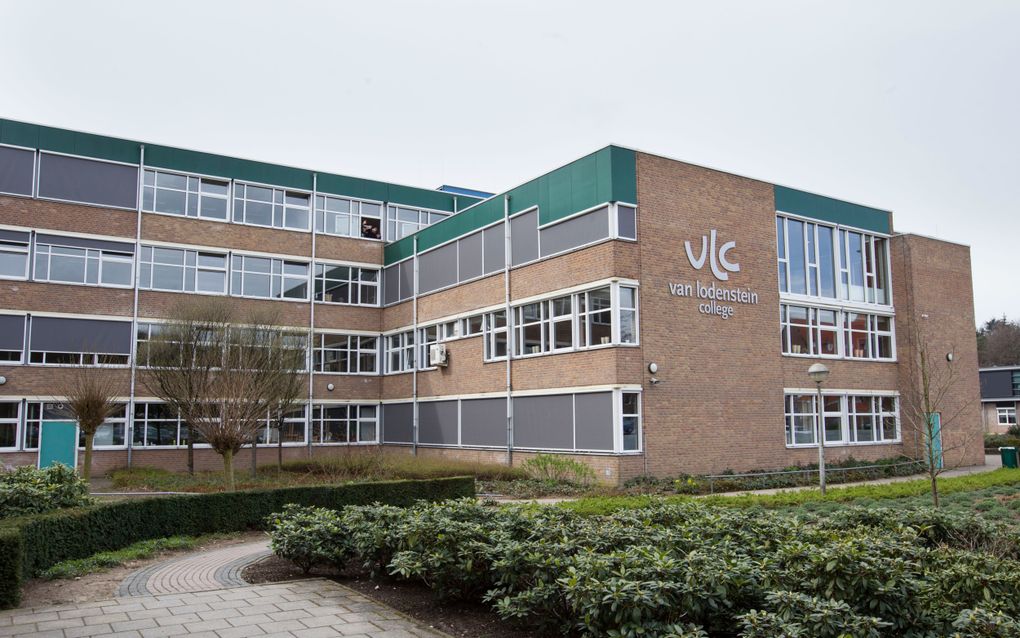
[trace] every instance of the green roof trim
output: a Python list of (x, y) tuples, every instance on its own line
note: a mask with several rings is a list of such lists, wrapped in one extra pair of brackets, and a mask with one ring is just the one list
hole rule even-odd
[[(103, 136), (8, 120), (0, 119), (0, 143), (105, 160), (137, 164), (140, 160), (140, 146), (145, 145), (145, 166), (189, 173), (195, 173), (311, 191), (314, 171), (280, 165)], [(317, 189), (325, 193), (381, 201), (448, 212), (474, 204), (479, 200), (470, 196), (327, 173), (318, 172)]]
[[(468, 207), (456, 215), (425, 228), (417, 232), (419, 253), (481, 228), (504, 218), (504, 195), (510, 194), (510, 215), (538, 205), (540, 224), (547, 224), (605, 202), (623, 201), (636, 204), (636, 161), (634, 151), (614, 146), (609, 146), (510, 190)], [(413, 237), (408, 236), (385, 247), (385, 264), (390, 265), (413, 255)]]
[(890, 212), (777, 185), (774, 186), (775, 208), (779, 211), (886, 234), (891, 233)]

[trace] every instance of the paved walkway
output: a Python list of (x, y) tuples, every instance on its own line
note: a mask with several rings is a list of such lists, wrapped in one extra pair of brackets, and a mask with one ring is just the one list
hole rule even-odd
[(120, 586), (117, 593), (118, 597), (195, 592), (248, 585), (240, 576), (244, 568), (270, 555), (268, 540), (262, 540), (254, 543), (248, 543), (192, 554), (151, 565), (129, 575)]
[(0, 611), (0, 636), (31, 636), (51, 638), (74, 638), (88, 636), (112, 638), (153, 638), (169, 636), (187, 636), (191, 638), (245, 638), (251, 636), (306, 638), (337, 636), (353, 638), (448, 638), (446, 634), (418, 625), (400, 614), (326, 578), (304, 580), (199, 592), (144, 596), (38, 608)]

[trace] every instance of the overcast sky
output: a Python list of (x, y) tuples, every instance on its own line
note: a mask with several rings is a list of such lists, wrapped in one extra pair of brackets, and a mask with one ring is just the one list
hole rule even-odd
[(820, 2), (454, 1), (440, 2), (182, 2), (65, 2), (0, 0), (0, 117), (21, 120), (427, 187), (445, 183), (501, 191), (612, 142), (893, 211), (896, 228), (971, 245), (977, 322), (999, 315), (1020, 316), (1020, 1)]

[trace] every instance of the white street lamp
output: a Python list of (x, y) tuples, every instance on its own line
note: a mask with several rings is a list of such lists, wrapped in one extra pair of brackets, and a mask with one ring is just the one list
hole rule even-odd
[(821, 387), (823, 383), (829, 375), (829, 369), (823, 363), (815, 363), (810, 366), (807, 373), (816, 384), (817, 392), (817, 428), (819, 463), (819, 483), (821, 493), (824, 497), (826, 490), (825, 466), (824, 447), (824, 414), (823, 401)]

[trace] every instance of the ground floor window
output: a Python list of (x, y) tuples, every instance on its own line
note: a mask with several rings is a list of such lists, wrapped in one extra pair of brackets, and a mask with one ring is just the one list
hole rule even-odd
[(16, 449), (18, 444), (18, 428), (20, 420), (20, 415), (21, 401), (5, 401), (0, 403), (0, 449)]
[(1017, 412), (1015, 404), (1000, 404), (996, 406), (997, 421), (998, 425), (1004, 427), (1009, 427), (1017, 425)]
[[(897, 397), (888, 395), (847, 394), (825, 393), (822, 398), (823, 406), (823, 421), (826, 445), (844, 445), (878, 443), (895, 443), (901, 440)], [(817, 446), (817, 420), (818, 416), (817, 395), (806, 393), (787, 393), (785, 397), (785, 425), (787, 446)]]
[(640, 449), (640, 433), (641, 429), (640, 424), (641, 417), (640, 402), (640, 394), (631, 392), (622, 392), (622, 399), (621, 423), (622, 429), (622, 447), (623, 451), (635, 451)]
[(313, 419), (312, 430), (314, 443), (332, 444), (343, 443), (374, 443), (378, 441), (378, 405), (316, 405), (313, 409)]

